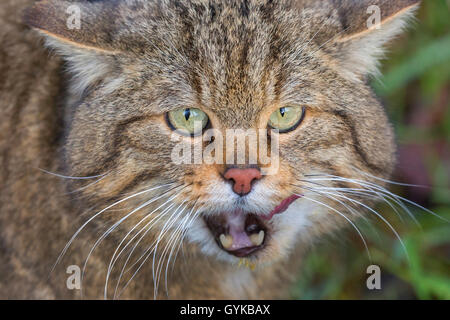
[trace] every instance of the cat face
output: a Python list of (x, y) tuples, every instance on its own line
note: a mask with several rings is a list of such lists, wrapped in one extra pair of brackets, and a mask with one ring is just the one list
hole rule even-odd
[[(254, 262), (269, 263), (288, 256), (292, 249), (306, 238), (330, 231), (353, 220), (370, 201), (354, 192), (354, 203), (337, 191), (373, 183), (383, 185), (376, 177), (388, 178), (396, 161), (392, 131), (382, 107), (366, 84), (366, 76), (375, 71), (376, 59), (385, 41), (398, 34), (417, 1), (399, 1), (395, 6), (382, 1), (381, 28), (366, 29), (368, 0), (357, 5), (350, 1), (307, 1), (279, 2), (233, 1), (229, 2), (183, 1), (120, 1), (79, 4), (86, 17), (79, 30), (68, 30), (57, 22), (64, 21), (65, 7), (74, 3), (61, 1), (39, 4), (27, 14), (29, 24), (45, 33), (49, 44), (64, 56), (75, 76), (71, 88), (71, 102), (68, 106), (68, 126), (65, 147), (65, 160), (70, 176), (98, 176), (97, 181), (81, 186), (88, 202), (118, 208), (125, 211), (111, 212), (98, 217), (113, 224), (122, 218), (119, 228), (124, 232), (143, 232), (142, 243), (163, 242), (168, 255), (183, 241), (194, 243), (207, 255), (233, 263), (244, 257)], [(252, 164), (248, 153), (262, 148), (261, 141), (244, 140), (245, 152), (244, 162), (226, 161), (226, 156), (240, 148), (239, 143), (225, 144), (229, 130), (240, 130), (237, 135), (253, 130), (269, 144), (276, 140), (277, 151), (268, 163), (262, 163), (260, 154)], [(173, 152), (180, 144), (193, 146), (186, 155), (193, 160), (195, 151), (210, 148), (221, 155), (214, 162), (176, 163)], [(264, 175), (264, 169), (276, 162), (276, 171)], [(207, 135), (208, 128), (216, 131), (214, 138)], [(200, 130), (191, 129), (195, 119)], [(54, 23), (47, 23), (50, 12)], [(174, 129), (185, 129), (186, 135)]]

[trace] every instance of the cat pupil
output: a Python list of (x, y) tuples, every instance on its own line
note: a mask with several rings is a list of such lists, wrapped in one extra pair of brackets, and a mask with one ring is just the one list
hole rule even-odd
[(184, 112), (184, 116), (187, 122), (189, 119), (191, 114), (190, 109), (185, 109)]
[(284, 108), (280, 108), (280, 113), (283, 118), (285, 114), (285, 108), (283, 107)]

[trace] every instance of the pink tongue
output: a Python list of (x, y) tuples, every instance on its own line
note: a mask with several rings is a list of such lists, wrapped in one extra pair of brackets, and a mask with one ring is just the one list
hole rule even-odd
[(296, 200), (300, 198), (300, 196), (298, 195), (294, 195), (288, 198), (287, 198), (280, 203), (269, 215), (264, 217), (264, 219), (269, 220), (271, 220), (272, 219), (274, 215), (281, 213), (287, 210), (290, 205)]
[(232, 246), (227, 250), (232, 251), (255, 246), (250, 239), (245, 231), (245, 226), (246, 216), (243, 212), (239, 211), (235, 211), (226, 214), (229, 229), (229, 233), (233, 238), (233, 242)]

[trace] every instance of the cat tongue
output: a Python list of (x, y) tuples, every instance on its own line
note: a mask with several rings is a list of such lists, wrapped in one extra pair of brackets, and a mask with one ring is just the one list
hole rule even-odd
[(300, 198), (300, 196), (298, 195), (294, 195), (292, 196), (287, 198), (282, 201), (268, 216), (264, 216), (264, 219), (269, 220), (271, 220), (272, 219), (274, 215), (282, 213), (287, 210), (292, 203), (296, 200)]
[(244, 248), (253, 247), (254, 245), (251, 240), (246, 231), (246, 227), (247, 215), (239, 211), (235, 211), (226, 214), (228, 225), (229, 234), (232, 238), (232, 245), (226, 250), (232, 251), (239, 250)]

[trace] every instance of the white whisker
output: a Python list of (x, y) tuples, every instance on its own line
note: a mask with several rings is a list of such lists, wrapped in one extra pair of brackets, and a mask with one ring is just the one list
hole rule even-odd
[(87, 180), (104, 177), (104, 176), (108, 174), (108, 173), (103, 174), (99, 175), (83, 177), (77, 177), (64, 175), (51, 172), (44, 169), (38, 168), (39, 170), (43, 172), (51, 175), (57, 177), (65, 179), (76, 180)]
[[(431, 214), (436, 217), (444, 221), (449, 222), (450, 221), (440, 216), (428, 209), (410, 200), (403, 197), (399, 196), (376, 184), (370, 182), (364, 181), (357, 179), (353, 179), (345, 178), (333, 175), (323, 175), (326, 177), (331, 177), (327, 179), (321, 178), (310, 179), (316, 181), (343, 181), (360, 185), (372, 189), (372, 188), (378, 190), (383, 193), (406, 202)], [(411, 212), (408, 210), (409, 214)], [(414, 219), (412, 215), (410, 216)]]
[(307, 180), (300, 180), (300, 181), (316, 185), (320, 185), (322, 187), (314, 187), (315, 189), (336, 191), (353, 194), (370, 199), (373, 199), (368, 195), (374, 195), (374, 198), (382, 201), (388, 204), (394, 211), (402, 223), (405, 223), (400, 213), (397, 209), (388, 199), (392, 201), (398, 205), (404, 210), (408, 213), (415, 223), (420, 227), (420, 223), (418, 222), (409, 210), (401, 201), (390, 196), (371, 189), (359, 188), (348, 188), (332, 187), (328, 187), (318, 183), (312, 182), (306, 179)]
[[(132, 215), (143, 208), (156, 201), (162, 198), (167, 196), (167, 193), (171, 191), (170, 190), (161, 195), (153, 198), (145, 202), (130, 212), (115, 223), (104, 233), (102, 235), (95, 243), (89, 252), (87, 257), (84, 263), (83, 270), (82, 268), (81, 282), (83, 281), (86, 268), (90, 257), (97, 246), (114, 230), (124, 221), (130, 217)], [(172, 189), (172, 190), (176, 188), (176, 187)]]
[(403, 249), (408, 260), (409, 260), (409, 256), (406, 247), (403, 242), (400, 236), (393, 226), (380, 214), (375, 210), (366, 205), (361, 202), (344, 196), (338, 195), (335, 196), (346, 198), (345, 199), (358, 204), (362, 206), (370, 211), (380, 218), (392, 231), (399, 241)]
[[(121, 290), (118, 295), (114, 294), (114, 299), (116, 299), (116, 297), (120, 297), (122, 293), (128, 286), (140, 270), (145, 263), (148, 258), (156, 249), (156, 240), (141, 256), (126, 272), (127, 272), (143, 258), (150, 249), (149, 253), (135, 271), (131, 277), (124, 286)], [(166, 227), (168, 223), (178, 212), (179, 208), (187, 201), (183, 201), (183, 203), (179, 205), (171, 215), (164, 225), (163, 230), (161, 230), (160, 235), (164, 231), (164, 227)], [(154, 265), (153, 268), (153, 278), (155, 281), (154, 269)], [(116, 285), (116, 289), (117, 291), (117, 287)]]
[(308, 197), (307, 196), (298, 194), (298, 196), (299, 196), (308, 200), (314, 202), (327, 208), (337, 213), (342, 217), (348, 222), (349, 222), (351, 226), (355, 229), (360, 237), (361, 238), (366, 250), (369, 260), (372, 261), (371, 255), (366, 241), (358, 227), (346, 216), (339, 211), (324, 203), (313, 199)]
[[(145, 230), (145, 231), (134, 245), (127, 257), (127, 258), (122, 268), (115, 288), (114, 295), (113, 299), (115, 299), (117, 290), (123, 275), (133, 268), (143, 257), (145, 253), (139, 258), (126, 270), (125, 270), (128, 263), (133, 253), (139, 244), (151, 229), (153, 225), (164, 217), (175, 205), (175, 203), (171, 203), (168, 207), (164, 208), (162, 212), (158, 213), (157, 216), (152, 219), (138, 232), (128, 242), (116, 258), (113, 264), (113, 266), (118, 259), (120, 254), (125, 250), (127, 246), (131, 244), (134, 239), (141, 233)], [(144, 221), (146, 219), (157, 210), (170, 201), (176, 198), (180, 194), (177, 194), (167, 201), (162, 205), (156, 209), (150, 214), (143, 218)]]
[(65, 246), (60, 254), (57, 259), (54, 265), (53, 265), (49, 275), (50, 276), (65, 254), (75, 239), (82, 230), (92, 221), (97, 217), (106, 211), (121, 203), (122, 203), (138, 196), (152, 191), (158, 189), (168, 186), (172, 185), (175, 183), (171, 183), (167, 184), (151, 188), (134, 194), (116, 202), (111, 205), (108, 206), (97, 213), (95, 214), (84, 223), (74, 234)]
[(196, 200), (192, 208), (184, 218), (174, 232), (174, 234), (169, 241), (168, 246), (171, 241), (173, 240), (171, 240), (174, 236), (174, 245), (173, 245), (168, 258), (165, 271), (165, 285), (167, 296), (168, 294), (168, 269), (172, 255), (176, 246), (176, 243), (179, 239), (179, 241), (183, 241), (183, 234), (185, 230), (186, 224), (190, 223), (189, 222), (197, 202)]
[[(154, 284), (154, 299), (156, 300), (157, 295), (159, 286), (160, 271), (160, 266), (164, 259), (166, 253), (167, 243), (163, 251), (160, 255), (160, 257), (155, 271), (155, 264), (158, 247), (162, 240), (173, 225), (177, 220), (184, 210), (185, 210), (186, 206), (184, 206), (180, 213), (175, 214), (171, 217), (169, 219), (165, 224), (162, 229), (156, 241), (155, 249), (153, 252), (153, 261), (152, 265)], [(156, 274), (156, 279), (155, 277)]]
[[(117, 253), (123, 243), (134, 230), (142, 223), (150, 217), (158, 210), (177, 197), (180, 193), (172, 196), (166, 201), (144, 217), (126, 234), (117, 247), (111, 258), (109, 266), (105, 283), (105, 289), (104, 294), (105, 300), (107, 297), (107, 289), (109, 277), (112, 270), (116, 262), (120, 256), (123, 252), (131, 243), (146, 227), (167, 210), (169, 210), (174, 204), (171, 205), (162, 212), (156, 217), (154, 218), (138, 232), (133, 236), (131, 240), (124, 246), (118, 254)], [(136, 246), (131, 251), (131, 255), (132, 253)]]
[(423, 188), (430, 188), (429, 186), (419, 185), (403, 183), (398, 182), (390, 180), (375, 176), (371, 174), (358, 169), (359, 168), (353, 167), (354, 169), (355, 170), (364, 175), (376, 180), (378, 180), (388, 184), (402, 186), (410, 187)]

